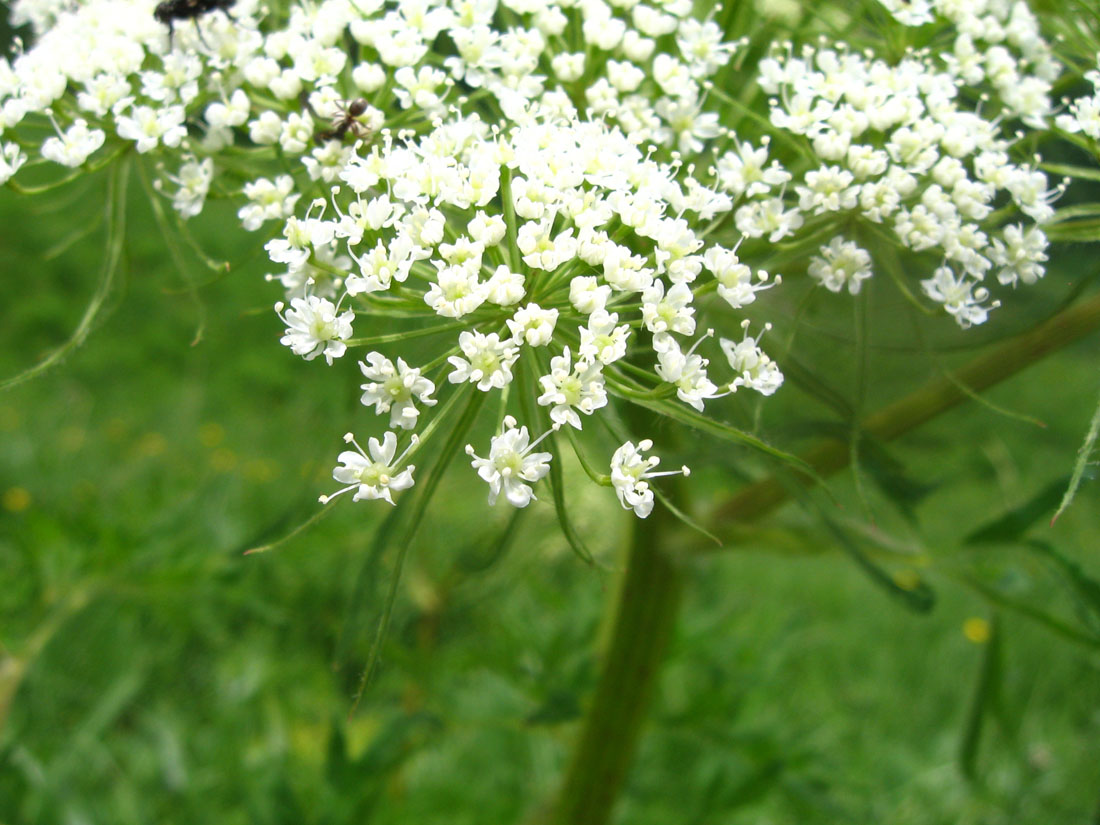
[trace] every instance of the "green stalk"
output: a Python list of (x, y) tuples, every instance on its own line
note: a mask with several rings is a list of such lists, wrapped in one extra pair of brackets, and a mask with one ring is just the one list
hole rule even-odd
[(674, 519), (666, 508), (658, 506), (647, 520), (635, 520), (610, 643), (605, 656), (599, 682), (558, 800), (553, 821), (562, 825), (602, 825), (608, 821), (616, 799), (627, 775), (656, 686), (656, 678), (675, 624), (684, 574), (664, 550), (676, 526)]

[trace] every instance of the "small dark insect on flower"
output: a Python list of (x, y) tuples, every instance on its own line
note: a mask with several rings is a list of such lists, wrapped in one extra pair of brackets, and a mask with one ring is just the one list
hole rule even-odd
[(169, 32), (169, 49), (171, 49), (174, 22), (180, 20), (193, 19), (201, 41), (202, 33), (197, 21), (201, 15), (220, 9), (228, 16), (228, 9), (233, 6), (236, 0), (164, 0), (155, 7), (154, 16), (156, 20), (168, 26)]
[(337, 113), (333, 116), (331, 128), (317, 134), (315, 138), (317, 143), (332, 140), (342, 140), (349, 132), (355, 137), (361, 139), (369, 139), (371, 132), (371, 128), (357, 119), (365, 113), (369, 104), (365, 99), (360, 98), (343, 102), (338, 107)]

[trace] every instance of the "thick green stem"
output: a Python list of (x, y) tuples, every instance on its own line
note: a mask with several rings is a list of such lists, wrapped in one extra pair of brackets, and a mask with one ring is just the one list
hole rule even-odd
[(662, 660), (675, 623), (684, 574), (664, 548), (676, 525), (667, 510), (659, 505), (646, 521), (636, 520), (610, 642), (604, 660), (599, 682), (558, 800), (554, 820), (561, 825), (602, 825), (608, 821), (630, 766), (653, 695)]

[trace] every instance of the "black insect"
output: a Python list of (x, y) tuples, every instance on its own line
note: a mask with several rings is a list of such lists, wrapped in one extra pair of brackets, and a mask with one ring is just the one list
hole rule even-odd
[(164, 0), (155, 7), (154, 16), (156, 20), (168, 26), (169, 34), (169, 49), (171, 49), (174, 21), (193, 19), (200, 39), (206, 45), (198, 24), (198, 18), (204, 14), (220, 9), (228, 16), (228, 9), (233, 6), (236, 0)]
[(332, 127), (315, 135), (316, 143), (333, 140), (342, 141), (349, 132), (356, 138), (365, 139), (370, 137), (371, 131), (369, 127), (358, 120), (365, 112), (369, 104), (365, 99), (360, 98), (342, 102), (338, 107), (337, 113), (332, 117)]

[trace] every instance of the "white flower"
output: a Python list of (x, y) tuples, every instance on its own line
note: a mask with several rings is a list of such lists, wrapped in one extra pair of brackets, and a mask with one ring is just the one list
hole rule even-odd
[(708, 331), (707, 335), (701, 337), (687, 354), (682, 352), (679, 345), (671, 335), (665, 333), (654, 338), (654, 347), (658, 353), (657, 375), (663, 380), (676, 386), (678, 398), (702, 413), (704, 407), (703, 400), (715, 397), (717, 387), (707, 377), (705, 367), (709, 364), (707, 360), (694, 353), (695, 348), (713, 331)]
[(632, 509), (639, 518), (646, 518), (651, 512), (654, 505), (654, 494), (647, 480), (649, 478), (672, 475), (690, 475), (690, 470), (685, 466), (678, 471), (651, 472), (661, 462), (657, 456), (643, 457), (642, 453), (651, 449), (653, 445), (652, 440), (644, 439), (636, 446), (629, 440), (616, 450), (611, 461), (611, 482), (618, 498), (624, 509)]
[(488, 500), (490, 506), (494, 505), (502, 491), (508, 503), (517, 508), (525, 507), (536, 498), (530, 486), (547, 475), (552, 454), (544, 452), (531, 452), (552, 430), (530, 444), (527, 426), (516, 429), (516, 419), (507, 415), (504, 420), (504, 431), (492, 439), (488, 458), (481, 458), (477, 456), (472, 445), (466, 445), (466, 453), (473, 458), (472, 464), (481, 478), (489, 484), (490, 490)]
[(69, 129), (55, 137), (48, 138), (42, 143), (41, 154), (46, 159), (73, 168), (81, 166), (89, 156), (97, 150), (104, 143), (105, 133), (100, 129), (89, 130), (85, 119), (77, 118)]
[(398, 358), (396, 369), (393, 363), (379, 352), (371, 352), (359, 366), (364, 376), (370, 380), (360, 386), (363, 391), (361, 402), (366, 406), (374, 404), (376, 414), (390, 413), (390, 427), (415, 428), (420, 412), (416, 407), (415, 400), (428, 407), (438, 403), (429, 396), (435, 391), (435, 383), (421, 376), (420, 368), (410, 368), (403, 359)]
[(486, 284), (479, 283), (477, 270), (467, 266), (444, 266), (439, 270), (436, 281), (424, 296), (424, 302), (442, 317), (460, 318), (477, 309), (488, 297), (489, 289)]
[(557, 309), (543, 309), (531, 302), (525, 307), (517, 311), (512, 318), (507, 320), (507, 325), (512, 333), (514, 341), (518, 344), (525, 343), (530, 347), (545, 346), (551, 341), (559, 313)]
[(246, 230), (255, 231), (267, 220), (284, 220), (293, 214), (294, 207), (300, 197), (299, 193), (293, 192), (295, 180), (289, 175), (281, 175), (273, 181), (263, 178), (247, 183), (243, 186), (243, 195), (251, 201), (237, 212)]
[(487, 291), (487, 301), (502, 306), (510, 306), (519, 302), (526, 295), (524, 288), (525, 279), (523, 275), (512, 271), (506, 266), (502, 265), (497, 267), (494, 273), (486, 283)]
[(578, 312), (587, 315), (604, 308), (611, 294), (611, 288), (606, 285), (600, 285), (596, 276), (576, 276), (571, 280), (569, 298), (571, 304)]
[(690, 336), (695, 330), (694, 309), (691, 305), (693, 295), (690, 287), (685, 283), (676, 283), (665, 293), (664, 283), (656, 279), (651, 286), (642, 293), (642, 316), (647, 329), (654, 333), (674, 332)]
[(570, 350), (566, 347), (563, 354), (552, 359), (550, 365), (551, 373), (539, 379), (543, 392), (538, 399), (539, 406), (551, 406), (550, 418), (558, 426), (568, 424), (577, 429), (583, 428), (577, 410), (589, 416), (597, 409), (606, 406), (607, 398), (601, 364), (582, 361), (572, 365)]
[(349, 275), (345, 282), (346, 289), (350, 295), (388, 290), (393, 282), (403, 282), (407, 279), (413, 263), (412, 256), (412, 242), (405, 236), (400, 236), (389, 243), (379, 240), (375, 246), (360, 256), (350, 253), (360, 268), (360, 273), (356, 275)]
[(243, 125), (248, 119), (250, 108), (248, 96), (243, 89), (237, 89), (227, 102), (214, 102), (207, 107), (204, 114), (205, 119), (212, 128), (234, 127)]
[(984, 323), (988, 316), (988, 311), (999, 306), (999, 301), (994, 301), (988, 305), (982, 305), (989, 297), (988, 290), (975, 284), (964, 276), (956, 276), (950, 267), (943, 266), (936, 269), (932, 278), (921, 281), (922, 289), (929, 298), (943, 304), (946, 311), (953, 316), (961, 327), (966, 328), (974, 324)]
[(18, 170), (27, 160), (27, 156), (22, 152), (18, 144), (14, 143), (0, 143), (0, 185), (6, 183)]
[(827, 245), (820, 248), (821, 257), (814, 256), (811, 260), (808, 269), (808, 274), (832, 292), (839, 292), (846, 287), (850, 294), (857, 294), (860, 290), (862, 281), (870, 278), (872, 274), (870, 254), (853, 242), (845, 241), (843, 236), (836, 236)]
[(168, 147), (177, 147), (186, 135), (184, 123), (186, 115), (183, 105), (173, 105), (157, 108), (146, 106), (133, 107), (128, 114), (121, 114), (116, 117), (116, 131), (121, 138), (135, 141), (137, 152), (142, 153), (150, 151), (160, 143)]
[(486, 392), (494, 388), (501, 389), (512, 381), (511, 367), (519, 357), (519, 350), (511, 340), (501, 341), (497, 333), (484, 334), (480, 332), (463, 331), (459, 337), (459, 346), (465, 357), (451, 356), (447, 360), (455, 369), (447, 376), (450, 383), (472, 382), (477, 384), (478, 389)]
[(769, 242), (774, 243), (789, 235), (802, 226), (803, 218), (797, 209), (785, 209), (785, 202), (780, 198), (772, 198), (762, 201), (754, 201), (739, 208), (735, 214), (735, 221), (738, 231), (747, 236), (755, 238), (767, 235)]
[(619, 315), (600, 309), (590, 315), (587, 326), (579, 328), (581, 342), (578, 351), (580, 358), (589, 361), (597, 361), (605, 365), (610, 364), (625, 356), (630, 335), (630, 328), (628, 324), (617, 325)]
[(483, 247), (489, 247), (497, 245), (504, 237), (506, 233), (506, 225), (503, 218), (498, 215), (488, 215), (483, 212), (478, 212), (468, 225), (467, 230), (474, 241), (481, 243)]
[(577, 242), (572, 236), (573, 230), (569, 229), (551, 238), (550, 233), (552, 221), (544, 220), (540, 223), (528, 222), (520, 227), (517, 237), (517, 245), (523, 254), (523, 262), (533, 268), (551, 271), (573, 257), (577, 251)]
[(394, 79), (397, 85), (393, 90), (401, 108), (413, 106), (426, 110), (434, 110), (440, 106), (441, 99), (437, 89), (449, 80), (442, 71), (423, 65), (417, 72), (407, 65), (394, 72)]
[(196, 216), (201, 212), (214, 175), (214, 163), (212, 158), (207, 157), (200, 161), (192, 158), (182, 165), (177, 175), (169, 178), (179, 186), (173, 196), (173, 207), (186, 219)]
[(774, 187), (781, 186), (791, 180), (791, 175), (787, 172), (775, 161), (767, 168), (769, 138), (765, 137), (759, 149), (748, 143), (738, 144), (736, 152), (728, 152), (718, 159), (717, 170), (718, 182), (728, 192), (734, 195), (743, 195), (748, 199), (767, 193)]
[(707, 250), (703, 257), (703, 265), (714, 274), (719, 284), (716, 292), (734, 309), (739, 309), (754, 302), (757, 292), (782, 283), (781, 277), (777, 275), (769, 284), (770, 273), (759, 269), (756, 274), (757, 283), (753, 283), (753, 276), (750, 268), (739, 260), (735, 250), (728, 250), (718, 246), (714, 246)]
[(997, 273), (998, 282), (1015, 285), (1018, 280), (1026, 284), (1033, 284), (1044, 275), (1045, 270), (1042, 264), (1048, 257), (1046, 253), (1048, 243), (1045, 235), (1037, 226), (1026, 229), (1019, 224), (1006, 227), (1003, 232), (1003, 241), (994, 239), (992, 257), (994, 263), (1004, 268)]
[(603, 272), (605, 280), (615, 290), (626, 292), (640, 292), (646, 289), (653, 283), (654, 269), (646, 266), (646, 258), (640, 255), (633, 255), (628, 248), (609, 242), (603, 258)]
[(560, 81), (567, 83), (576, 81), (584, 74), (585, 53), (562, 53), (554, 56), (551, 61), (551, 68)]
[(410, 450), (418, 444), (418, 437), (413, 435), (409, 446), (401, 455), (396, 457), (397, 439), (393, 432), (387, 430), (381, 443), (373, 437), (368, 440), (369, 456), (354, 439), (352, 433), (347, 433), (344, 437), (345, 442), (353, 444), (356, 450), (341, 452), (337, 459), (343, 466), (336, 467), (333, 472), (334, 479), (347, 486), (330, 495), (321, 495), (320, 500), (323, 504), (350, 490), (355, 490), (353, 501), (382, 499), (393, 505), (392, 491), (401, 491), (414, 485), (412, 474), (416, 465), (409, 465), (400, 471), (396, 470)]
[(805, 176), (805, 186), (796, 186), (795, 190), (799, 195), (799, 208), (806, 212), (817, 214), (854, 208), (858, 202), (859, 188), (852, 185), (854, 178), (853, 174), (837, 166), (830, 166), (808, 172)]
[(744, 334), (742, 341), (737, 341), (721, 338), (720, 344), (736, 377), (729, 383), (729, 391), (734, 392), (742, 386), (755, 390), (765, 396), (772, 395), (783, 382), (784, 378), (777, 365), (758, 345), (759, 339), (765, 332), (771, 329), (771, 324), (765, 324), (760, 336), (754, 338), (749, 336), (748, 330), (750, 323), (746, 318), (741, 324)]
[(337, 306), (325, 299), (313, 295), (302, 298), (294, 298), (291, 302), (291, 308), (283, 314), (284, 303), (280, 302), (275, 305), (275, 311), (288, 327), (280, 342), (307, 360), (312, 360), (322, 353), (330, 366), (334, 359), (343, 355), (346, 350), (346, 340), (351, 337), (354, 312), (349, 310), (337, 316)]

